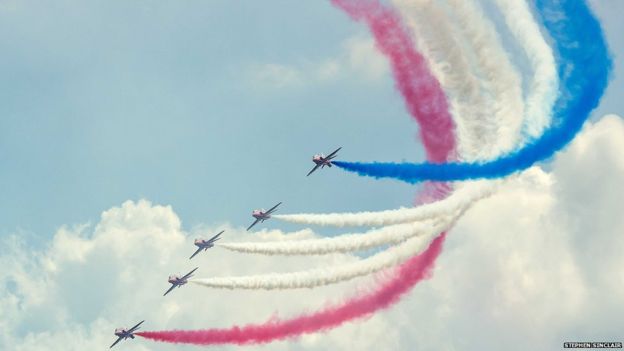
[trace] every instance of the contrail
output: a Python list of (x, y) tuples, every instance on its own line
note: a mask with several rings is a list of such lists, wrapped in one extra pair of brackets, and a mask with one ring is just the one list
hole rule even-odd
[(520, 44), (531, 64), (533, 76), (528, 89), (525, 106), (525, 132), (530, 139), (537, 138), (551, 122), (552, 109), (556, 99), (559, 84), (554, 56), (552, 50), (545, 40), (525, 0), (496, 0), (497, 6), (501, 11), (510, 30)]
[(526, 168), (537, 162), (552, 156), (574, 138), (591, 112), (596, 107), (606, 88), (611, 70), (612, 64), (600, 25), (584, 1), (567, 1), (557, 5), (544, 0), (537, 0), (536, 6), (547, 30), (553, 39), (560, 57), (559, 70), (559, 78), (562, 90), (556, 102), (553, 115), (554, 119), (551, 125), (539, 138), (528, 143), (520, 149), (491, 161), (470, 163), (451, 162), (443, 164), (436, 164), (428, 162), (419, 164), (403, 163), (374, 163), (334, 162), (338, 167), (366, 176), (378, 178), (394, 178), (410, 183), (415, 183), (426, 180), (446, 181), (463, 180), (479, 178), (495, 178), (505, 176)]
[(455, 190), (447, 198), (431, 203), (412, 208), (405, 208), (375, 212), (340, 213), (322, 214), (297, 214), (275, 215), (273, 218), (299, 224), (342, 227), (355, 226), (373, 226), (375, 227), (421, 221), (447, 215), (449, 208), (456, 208), (489, 196), (495, 188), (491, 186), (492, 181), (488, 180), (486, 181), (476, 181), (463, 184), (458, 183), (454, 185)]

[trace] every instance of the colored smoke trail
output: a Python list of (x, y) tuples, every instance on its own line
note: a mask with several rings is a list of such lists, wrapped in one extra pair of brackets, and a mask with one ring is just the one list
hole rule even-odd
[[(427, 250), (393, 270), (392, 274), (375, 289), (358, 295), (336, 306), (327, 307), (322, 310), (284, 321), (269, 320), (265, 323), (240, 327), (236, 326), (225, 329), (213, 329), (190, 331), (142, 332), (135, 335), (164, 342), (179, 343), (188, 343), (205, 345), (230, 343), (235, 344), (262, 343), (335, 328), (348, 321), (365, 317), (375, 312), (389, 307), (395, 303), (417, 283), (429, 277), (435, 261), (440, 253), (446, 236), (444, 232), (433, 240)], [(438, 133), (442, 139), (423, 138), (423, 143), (431, 161), (436, 162), (452, 158), (454, 151), (454, 139), (451, 118), (440, 124), (421, 124), (421, 134)], [(383, 22), (389, 11), (391, 19), (397, 17), (380, 3), (375, 1), (368, 4), (372, 11), (368, 22)], [(400, 23), (396, 20), (386, 22), (389, 27)], [(404, 48), (408, 53), (414, 50), (412, 46)], [(380, 36), (374, 36), (380, 46)], [(399, 34), (408, 36), (399, 29)], [(402, 59), (396, 55), (392, 58)], [(400, 75), (409, 77), (408, 73)], [(441, 146), (437, 141), (443, 141)], [(407, 99), (408, 95), (402, 94)], [(378, 23), (378, 27), (384, 23)], [(393, 69), (396, 73), (398, 68)]]
[(550, 127), (538, 138), (518, 150), (489, 162), (465, 163), (452, 162), (444, 164), (436, 164), (429, 162), (419, 164), (403, 163), (381, 163), (333, 162), (339, 167), (362, 175), (378, 178), (394, 178), (410, 183), (415, 183), (426, 180), (449, 181), (482, 178), (495, 178), (505, 176), (529, 167), (535, 163), (550, 157), (574, 138), (591, 112), (598, 104), (607, 85), (612, 64), (600, 25), (584, 1), (553, 2), (540, 0), (535, 4), (549, 34), (553, 38), (560, 56), (559, 75), (562, 90), (557, 100), (554, 111), (554, 119)]
[(430, 71), (423, 56), (416, 51), (408, 31), (402, 23), (399, 15), (394, 11), (381, 5), (378, 0), (331, 0), (334, 5), (345, 10), (355, 21), (365, 21), (369, 27), (379, 50), (389, 59), (397, 87), (403, 96), (409, 112), (420, 124), (420, 135), (429, 161), (435, 163), (444, 162), (454, 156), (455, 146), (455, 138), (453, 132), (453, 121), (448, 108), (445, 94), (437, 80)]
[(158, 341), (172, 343), (181, 343), (201, 345), (266, 343), (271, 341), (294, 337), (302, 334), (322, 331), (337, 327), (347, 321), (365, 317), (375, 312), (389, 307), (395, 303), (417, 283), (431, 276), (435, 260), (441, 252), (446, 234), (442, 234), (432, 241), (428, 248), (421, 254), (412, 258), (393, 272), (392, 277), (381, 283), (378, 288), (335, 306), (329, 306), (319, 311), (286, 320), (276, 320), (272, 318), (263, 323), (221, 329), (160, 331), (135, 333), (135, 335)]

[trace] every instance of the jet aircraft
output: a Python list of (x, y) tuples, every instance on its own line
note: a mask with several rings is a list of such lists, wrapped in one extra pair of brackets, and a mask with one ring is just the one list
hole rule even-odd
[(218, 234), (207, 240), (199, 239), (195, 239), (194, 244), (194, 245), (198, 247), (198, 248), (192, 255), (189, 259), (191, 259), (197, 255), (197, 254), (203, 250), (205, 251), (208, 249), (213, 247), (215, 242), (220, 239), (220, 235), (225, 231), (222, 231), (218, 233)]
[(252, 215), (255, 219), (255, 221), (247, 228), (247, 232), (249, 230), (255, 225), (259, 222), (263, 222), (268, 219), (271, 218), (271, 215), (281, 203), (280, 201), (278, 204), (274, 206), (270, 209), (266, 211), (264, 209), (252, 211)]
[(134, 333), (144, 321), (144, 320), (129, 329), (123, 328), (119, 328), (115, 329), (114, 334), (119, 338), (109, 347), (111, 348), (121, 341), (126, 339), (129, 338), (133, 339), (135, 338)]
[(337, 153), (341, 148), (340, 146), (339, 148), (334, 151), (327, 156), (325, 156), (322, 154), (318, 154), (313, 156), (312, 160), (315, 164), (314, 168), (306, 175), (308, 176), (314, 172), (320, 167), (320, 168), (324, 168), (325, 166), (332, 167), (332, 163), (331, 160), (335, 158)]
[(173, 285), (167, 290), (163, 296), (167, 295), (170, 292), (175, 288), (178, 287), (185, 285), (188, 281), (188, 279), (193, 275), (191, 274), (199, 268), (197, 267), (185, 275), (181, 277), (174, 275), (169, 276), (168, 281), (168, 282)]

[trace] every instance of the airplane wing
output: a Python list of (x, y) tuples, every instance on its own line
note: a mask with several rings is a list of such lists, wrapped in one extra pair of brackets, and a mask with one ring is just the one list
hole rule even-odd
[(208, 240), (210, 242), (216, 241), (219, 237), (219, 236), (225, 231), (223, 230)]
[(199, 268), (197, 267), (191, 271), (181, 278), (181, 279), (185, 279), (191, 276), (193, 272), (194, 272)]
[(307, 175), (308, 176), (318, 169), (320, 166), (320, 164), (316, 164), (314, 167)]
[(270, 214), (283, 202), (279, 202), (278, 204), (274, 206), (266, 212), (266, 214)]
[(248, 232), (254, 225), (256, 225), (260, 220), (260, 219), (256, 219), (247, 229)]
[(189, 259), (191, 259), (196, 256), (199, 252), (203, 250), (203, 247), (201, 247), (197, 249), (192, 255)]
[(165, 296), (169, 293), (176, 287), (177, 287), (177, 284), (172, 284), (172, 286), (165, 292), (163, 296)]
[(120, 336), (109, 348), (111, 348), (121, 341), (121, 340), (124, 338)]
[(334, 157), (335, 157), (335, 155), (340, 149), (341, 151), (341, 147), (340, 147), (334, 151), (327, 156), (326, 159), (330, 159)]
[(129, 332), (133, 332), (139, 328), (139, 326), (146, 320), (144, 320), (140, 322), (129, 330)]

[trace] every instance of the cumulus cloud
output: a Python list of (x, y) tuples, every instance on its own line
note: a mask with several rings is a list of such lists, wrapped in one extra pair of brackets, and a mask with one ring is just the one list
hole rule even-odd
[[(590, 340), (619, 340), (624, 319), (619, 306), (624, 306), (624, 220), (619, 203), (624, 196), (624, 157), (624, 122), (612, 114), (585, 128), (570, 147), (555, 159), (549, 172), (539, 170), (531, 177), (510, 182), (496, 195), (475, 205), (459, 222), (449, 236), (446, 247), (437, 264), (433, 278), (419, 285), (396, 307), (365, 320), (349, 324), (325, 334), (308, 335), (298, 339), (271, 344), (271, 349), (393, 349), (446, 350), (466, 349), (559, 350), (563, 341)], [(223, 227), (225, 240), (272, 240), (284, 238), (278, 230), (250, 234), (227, 225), (186, 230), (172, 208), (143, 201), (129, 201), (104, 212), (96, 225), (63, 226), (43, 249), (32, 250), (29, 239), (16, 236), (3, 239), (0, 254), (0, 349), (23, 350), (85, 350), (106, 348), (113, 340), (112, 329), (146, 319), (145, 329), (224, 327), (236, 323), (261, 322), (275, 315), (285, 317), (314, 309), (352, 294), (356, 285), (371, 283), (366, 279), (326, 288), (280, 292), (218, 291), (188, 285), (163, 298), (167, 275), (200, 266), (197, 277), (291, 271), (325, 265), (335, 265), (357, 259), (344, 254), (325, 257), (266, 257), (239, 255), (214, 248), (189, 261), (188, 256), (193, 252), (192, 239), (197, 236), (207, 237)], [(173, 347), (140, 339), (124, 342), (124, 350), (169, 350)], [(303, 230), (295, 235), (300, 238), (314, 237), (312, 232)]]

